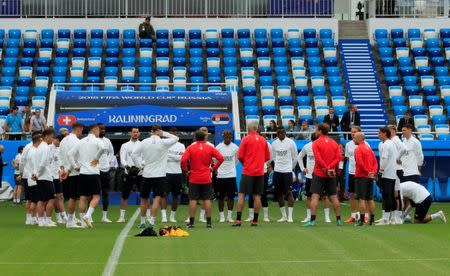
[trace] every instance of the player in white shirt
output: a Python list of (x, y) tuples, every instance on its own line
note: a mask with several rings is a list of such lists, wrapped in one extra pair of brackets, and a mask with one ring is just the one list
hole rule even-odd
[(142, 141), (134, 150), (132, 154), (132, 158), (135, 164), (139, 162), (142, 155), (142, 164), (139, 169), (143, 169), (143, 175), (140, 192), (141, 200), (141, 219), (140, 228), (145, 228), (146, 212), (149, 202), (150, 193), (153, 192), (153, 203), (151, 207), (151, 214), (149, 222), (152, 227), (155, 223), (155, 218), (157, 214), (157, 210), (160, 204), (160, 198), (163, 193), (162, 190), (166, 180), (167, 162), (168, 149), (173, 145), (177, 143), (179, 139), (178, 137), (169, 133), (163, 131), (160, 125), (153, 125), (152, 128), (150, 137)]
[(403, 177), (402, 182), (411, 181), (418, 183), (420, 182), (420, 169), (423, 165), (424, 157), (421, 144), (419, 140), (412, 135), (413, 129), (411, 125), (404, 125), (402, 129), (402, 133), (404, 138), (403, 143), (405, 150), (399, 154), (398, 159), (398, 163), (402, 164), (403, 172)]
[(27, 218), (26, 225), (38, 225), (37, 204), (40, 197), (40, 192), (37, 185), (36, 180), (32, 176), (34, 168), (34, 160), (38, 158), (36, 154), (37, 149), (42, 142), (42, 138), (41, 134), (34, 134), (32, 137), (32, 142), (25, 147), (21, 162), (23, 164), (22, 175), (22, 179), (26, 179), (26, 187), (25, 193), (30, 202), (29, 213), (27, 214)]
[(52, 153), (50, 147), (54, 138), (54, 129), (45, 129), (42, 134), (42, 142), (36, 150), (34, 155), (31, 160), (32, 166), (32, 172), (31, 176), (32, 180), (36, 181), (39, 194), (37, 205), (38, 223), (38, 227), (54, 227), (57, 225), (51, 219), (54, 205), (55, 191), (53, 182), (52, 167)]
[(52, 145), (51, 143), (50, 147), (51, 151), (53, 184), (55, 189), (55, 210), (57, 223), (63, 224), (67, 224), (67, 215), (65, 211), (64, 205), (63, 186), (62, 182), (60, 180), (60, 173), (61, 161), (59, 160), (60, 156), (60, 150), (59, 146), (64, 136), (60, 135), (53, 139)]
[(427, 223), (434, 219), (439, 219), (445, 223), (447, 222), (445, 214), (442, 210), (434, 214), (428, 215), (428, 211), (432, 203), (432, 199), (429, 193), (426, 188), (419, 184), (415, 182), (411, 181), (407, 181), (400, 184), (402, 194), (406, 205), (405, 216), (408, 215), (412, 208), (412, 205), (415, 205), (415, 212), (414, 223)]
[(379, 131), (378, 135), (381, 141), (382, 141), (379, 146), (380, 166), (379, 167), (379, 186), (382, 194), (383, 200), (383, 210), (384, 208), (383, 218), (376, 225), (389, 225), (391, 212), (396, 210), (395, 187), (395, 182), (397, 178), (396, 169), (396, 162), (398, 154), (395, 144), (390, 140), (391, 136), (391, 130), (387, 127), (382, 127)]
[[(181, 158), (186, 149), (183, 143), (177, 142), (168, 149), (167, 161), (166, 182), (163, 188), (164, 195), (161, 199), (161, 206), (162, 222), (167, 222), (167, 215), (166, 211), (168, 203), (167, 199), (170, 192), (172, 195), (172, 200), (171, 211), (169, 221), (175, 223), (176, 221), (176, 212), (178, 205), (179, 195), (181, 194), (183, 181), (184, 181), (184, 176), (181, 169)], [(169, 130), (170, 134), (177, 136), (177, 129), (173, 127)]]
[[(68, 158), (72, 168), (80, 172), (78, 187), (78, 191), (80, 196), (79, 205), (79, 210), (83, 228), (87, 227), (92, 228), (92, 215), (99, 202), (101, 190), (99, 163), (100, 158), (106, 150), (105, 145), (101, 139), (99, 139), (100, 130), (97, 124), (93, 124), (89, 126), (89, 132), (88, 136), (80, 140), (78, 144), (69, 151)], [(92, 197), (89, 203), (89, 207), (86, 213), (86, 205), (88, 197)]]
[[(286, 140), (286, 131), (284, 127), (278, 127), (277, 132), (277, 138), (272, 142), (271, 151), (271, 155), (275, 164), (274, 169), (273, 181), (276, 195), (278, 198), (279, 205), (282, 216), (277, 222), (293, 222), (294, 199), (292, 193), (292, 188), (293, 182), (292, 173), (297, 163), (297, 147), (294, 141), (288, 138)], [(286, 215), (285, 202), (285, 198), (287, 198), (288, 204), (288, 215)]]
[(109, 203), (110, 178), (110, 156), (114, 156), (114, 149), (112, 144), (110, 140), (106, 136), (105, 138), (106, 130), (105, 126), (102, 122), (98, 124), (100, 132), (99, 138), (104, 144), (106, 150), (101, 156), (98, 164), (100, 172), (101, 189), (102, 199), (102, 223), (111, 223), (111, 220), (108, 219), (107, 215)]
[(404, 173), (403, 168), (401, 164), (402, 163), (398, 161), (400, 156), (405, 153), (406, 149), (404, 145), (397, 134), (397, 129), (395, 125), (388, 125), (391, 132), (391, 140), (394, 144), (396, 148), (397, 152), (397, 156), (396, 169), (397, 178), (395, 182), (395, 194), (394, 194), (396, 202), (396, 209), (391, 217), (391, 224), (403, 224), (402, 215), (402, 203), (400, 191), (400, 182), (404, 182)]
[(20, 168), (19, 170), (21, 157), (24, 149), (24, 146), (19, 146), (18, 148), (18, 152), (15, 157), (12, 161), (11, 163), (14, 168), (14, 175), (15, 185), (13, 193), (13, 203), (16, 204), (21, 204), (22, 191), (23, 183), (20, 177)]
[(219, 222), (225, 222), (224, 207), (224, 199), (227, 198), (227, 216), (226, 220), (229, 222), (235, 222), (232, 218), (232, 214), (234, 206), (234, 199), (237, 195), (236, 174), (236, 164), (238, 163), (237, 154), (239, 148), (236, 144), (232, 142), (232, 132), (226, 129), (223, 133), (223, 142), (217, 145), (216, 148), (222, 155), (224, 157), (224, 161), (217, 170), (217, 174), (214, 181), (214, 191), (218, 197), (219, 217)]
[(142, 172), (139, 172), (139, 168), (142, 164), (142, 157), (138, 157), (138, 164), (135, 164), (132, 157), (131, 157), (134, 150), (141, 142), (139, 139), (140, 133), (138, 127), (132, 127), (130, 133), (130, 140), (122, 145), (120, 149), (120, 163), (121, 167), (125, 169), (125, 179), (122, 183), (120, 188), (122, 196), (121, 200), (120, 209), (120, 214), (117, 223), (124, 223), (127, 204), (128, 199), (132, 190), (135, 185), (138, 191), (142, 180)]
[(67, 207), (68, 211), (66, 228), (81, 228), (76, 222), (75, 213), (75, 208), (76, 202), (79, 196), (78, 192), (79, 172), (72, 168), (68, 158), (70, 150), (76, 146), (80, 142), (79, 138), (82, 135), (84, 126), (82, 123), (76, 122), (71, 126), (72, 130), (70, 134), (65, 137), (61, 142), (59, 152), (60, 156), (59, 159), (61, 163), (61, 172), (60, 179), (63, 185), (63, 193), (64, 197), (67, 201)]
[(24, 147), (19, 166), (19, 177), (22, 181), (24, 186), (24, 194), (26, 203), (25, 207), (26, 211), (26, 218), (25, 225), (32, 225), (37, 224), (37, 219), (35, 215), (36, 203), (32, 201), (32, 197), (31, 190), (29, 186), (28, 179), (31, 174), (31, 165), (29, 152), (33, 147), (33, 152), (34, 150), (33, 145), (38, 146), (41, 141), (41, 134), (33, 133), (32, 136), (32, 141)]

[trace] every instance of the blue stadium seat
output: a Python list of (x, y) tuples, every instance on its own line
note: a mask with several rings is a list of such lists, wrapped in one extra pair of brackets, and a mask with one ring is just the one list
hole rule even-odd
[(219, 57), (220, 55), (220, 50), (217, 48), (208, 48), (207, 51), (207, 57)]
[(54, 38), (54, 30), (52, 29), (42, 29), (41, 32), (41, 39), (49, 39), (53, 40)]
[[(277, 76), (276, 81), (277, 79), (277, 84), (278, 86), (285, 85), (291, 85), (291, 77), (287, 76)], [(268, 83), (267, 85), (269, 85)]]
[(123, 32), (123, 39), (125, 40), (127, 39), (131, 39), (135, 40), (136, 38), (136, 31), (133, 29), (125, 29)]
[(140, 48), (150, 48), (152, 47), (152, 43), (153, 43), (152, 39), (140, 39), (139, 44)]
[(36, 49), (34, 48), (24, 48), (22, 51), (22, 57), (29, 58), (34, 58), (36, 54)]
[(87, 42), (86, 44), (86, 39), (75, 39), (73, 42), (74, 49), (75, 48), (86, 48)]
[(184, 66), (182, 67), (186, 66), (186, 58), (182, 57), (177, 57), (173, 59), (173, 66)]
[(386, 38), (380, 38), (376, 40), (376, 42), (377, 48), (381, 48), (390, 47), (390, 39)]
[(283, 38), (274, 38), (270, 41), (272, 41), (272, 47), (277, 48), (284, 48), (285, 46), (285, 42)]
[(172, 36), (174, 39), (177, 38), (183, 38), (184, 40), (185, 36), (185, 30), (183, 29), (173, 29), (172, 32)]
[(27, 99), (30, 95), (30, 87), (26, 86), (18, 86), (16, 89), (16, 97), (27, 97)]
[(279, 57), (275, 59), (274, 58), (274, 63), (275, 67), (287, 66), (287, 58), (285, 57)]
[(385, 47), (381, 48), (378, 48), (379, 54), (381, 58), (388, 57), (392, 57), (392, 48), (390, 47)]
[(415, 67), (409, 66), (404, 66), (406, 67), (401, 67), (400, 69), (400, 73), (403, 77), (408, 76), (414, 76), (415, 69), (413, 68)]
[(107, 39), (106, 42), (106, 47), (109, 48), (118, 48), (120, 47), (120, 43), (119, 39)]
[(92, 57), (102, 57), (103, 55), (103, 49), (101, 48), (93, 48), (91, 47), (89, 51), (89, 56)]
[(222, 47), (225, 48), (235, 48), (235, 39), (233, 38), (224, 38), (222, 41)]
[(126, 58), (129, 57), (135, 58), (134, 57), (136, 56), (136, 52), (134, 48), (124, 48), (122, 51), (122, 56)]
[(206, 40), (206, 47), (209, 48), (219, 48), (219, 40), (215, 38), (209, 38), (207, 39)]
[(438, 83), (440, 86), (445, 85), (450, 85), (450, 76), (439, 76), (437, 77)]
[(289, 48), (302, 48), (302, 42), (300, 38), (290, 38), (288, 41)]
[(136, 40), (134, 39), (124, 39), (123, 42), (123, 48), (133, 48), (133, 50), (136, 46)]
[(312, 38), (316, 38), (317, 34), (316, 35), (316, 30), (311, 28), (307, 28), (303, 30), (303, 36), (305, 39)]
[(426, 52), (425, 48), (421, 47), (416, 47), (418, 48), (413, 48), (413, 56), (416, 57), (422, 56), (426, 56)]
[(37, 43), (36, 39), (26, 39), (22, 40), (24, 41), (24, 48), (34, 48), (36, 47), (36, 43)]
[(223, 56), (224, 58), (231, 57), (236, 57), (236, 49), (234, 48), (223, 48)]
[(330, 86), (330, 92), (331, 96), (343, 96), (344, 94), (344, 90), (343, 90), (342, 86)]
[(305, 48), (317, 48), (318, 46), (318, 39), (314, 38), (306, 38), (305, 41)]
[[(169, 40), (167, 39), (157, 39), (156, 42), (156, 47), (159, 48), (169, 48)], [(199, 47), (197, 46), (191, 45), (191, 47)], [(191, 42), (192, 44), (192, 41)], [(201, 44), (201, 41), (200, 42)]]
[(59, 29), (58, 32), (58, 38), (65, 38), (70, 39), (71, 37), (71, 30), (69, 29)]
[(426, 95), (424, 92), (425, 97), (425, 101), (428, 106), (435, 105), (439, 105), (440, 103), (440, 97), (435, 94), (433, 95)]
[(238, 75), (237, 68), (236, 66), (225, 66), (224, 69), (224, 75), (227, 77), (232, 76), (236, 76)]
[(106, 56), (109, 57), (113, 57), (118, 58), (119, 56), (119, 48), (107, 48), (106, 51)]
[(107, 35), (107, 39), (119, 39), (120, 34), (120, 30), (118, 29), (108, 29), (106, 33)]
[(29, 77), (19, 77), (17, 81), (18, 85), (21, 86), (30, 86), (31, 84), (31, 78)]
[(240, 60), (241, 66), (244, 67), (253, 67), (253, 57), (241, 57)]
[(382, 58), (381, 59), (381, 63), (383, 67), (388, 66), (393, 66), (394, 64), (394, 58), (392, 57), (384, 57)]
[(388, 31), (385, 29), (376, 29), (374, 34), (376, 39), (383, 38), (388, 38)]
[(203, 66), (203, 58), (201, 57), (191, 57), (190, 60), (190, 66), (193, 67), (199, 67)]
[(48, 90), (48, 88), (46, 87), (35, 87), (33, 93), (34, 96), (47, 96)]
[(318, 66), (312, 66), (309, 68), (310, 76), (323, 76), (323, 71), (322, 67)]
[(289, 73), (289, 70), (287, 66), (277, 66), (279, 67), (275, 67), (275, 72), (277, 76), (289, 76), (288, 71)]
[(104, 35), (104, 33), (103, 29), (91, 29), (90, 32), (90, 36), (91, 40), (94, 39), (103, 39)]
[(436, 56), (431, 58), (431, 62), (434, 67), (441, 66), (445, 66), (445, 58), (440, 56)]
[(399, 38), (403, 38), (404, 36), (404, 34), (403, 29), (391, 29), (391, 37), (392, 39)]
[(391, 102), (394, 107), (397, 106), (405, 106), (406, 100), (405, 102), (405, 97), (403, 96), (394, 96), (391, 98)]
[(17, 48), (8, 48), (6, 49), (5, 50), (5, 58), (11, 57), (12, 58), (17, 58), (19, 53), (19, 49)]
[(297, 97), (300, 96), (308, 96), (309, 94), (309, 90), (307, 86), (295, 86), (295, 93)]
[(239, 29), (237, 30), (238, 38), (250, 38), (250, 30), (248, 29)]
[(229, 38), (234, 38), (234, 29), (229, 28), (225, 28), (221, 30), (221, 33), (222, 39)]
[(239, 38), (238, 41), (239, 47), (242, 48), (251, 48), (252, 43), (251, 40), (252, 39), (246, 38)]
[(111, 76), (115, 77), (118, 76), (118, 67), (112, 66), (107, 66), (107, 68), (106, 66), (104, 70), (105, 72), (105, 77), (107, 76)]
[(419, 38), (421, 37), (421, 33), (420, 29), (416, 28), (412, 28), (408, 29), (408, 37), (409, 39), (414, 38)]
[(190, 40), (195, 39), (202, 39), (202, 31), (198, 29), (193, 29), (189, 30), (189, 38)]
[(319, 32), (319, 37), (321, 40), (326, 39), (332, 39), (333, 37), (333, 33), (331, 29), (320, 29)]
[(300, 106), (310, 106), (311, 102), (310, 97), (308, 96), (298, 96), (296, 97), (297, 101), (297, 105)]
[(411, 112), (413, 116), (418, 115), (422, 115), (426, 114), (426, 110), (424, 106), (413, 106), (411, 107), (410, 108)]
[(194, 48), (189, 50), (191, 59), (193, 57), (202, 57), (203, 55), (202, 49), (200, 48)]
[(257, 49), (260, 48), (268, 48), (268, 39), (266, 38), (256, 38), (255, 41), (255, 45)]
[(156, 55), (158, 57), (169, 57), (169, 49), (167, 48), (158, 48), (156, 52), (157, 52)]
[(327, 77), (328, 76), (340, 76), (340, 69), (338, 67), (334, 66), (330, 66), (326, 68)]
[(73, 57), (85, 57), (86, 55), (86, 48), (74, 48), (73, 51)]
[(316, 86), (312, 88), (312, 92), (313, 96), (325, 96), (326, 94), (326, 90), (325, 86)]
[(397, 38), (393, 39), (393, 44), (394, 48), (401, 47), (406, 47), (406, 39), (402, 38)]
[(270, 56), (270, 52), (269, 48), (259, 48), (256, 50), (256, 54), (258, 58), (261, 57), (268, 57)]

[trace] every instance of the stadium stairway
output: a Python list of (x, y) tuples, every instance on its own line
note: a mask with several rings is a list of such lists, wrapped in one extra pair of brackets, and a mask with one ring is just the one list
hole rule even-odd
[(381, 89), (379, 82), (371, 48), (369, 39), (339, 39), (339, 49), (344, 73), (348, 89), (348, 93), (350, 104), (356, 104), (361, 115), (361, 126), (364, 132), (371, 132), (366, 138), (377, 138), (377, 134), (378, 128), (387, 124), (387, 115)]

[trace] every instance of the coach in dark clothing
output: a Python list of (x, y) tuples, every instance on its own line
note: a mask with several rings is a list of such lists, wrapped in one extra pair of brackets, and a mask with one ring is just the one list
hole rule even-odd
[[(357, 106), (356, 105), (352, 105), (349, 111), (345, 112), (342, 118), (340, 123), (341, 129), (344, 132), (349, 132), (353, 126), (360, 126), (360, 114), (357, 110)], [(346, 140), (350, 140), (350, 134), (345, 134)]]
[(414, 120), (410, 111), (406, 111), (404, 115), (404, 117), (399, 120), (399, 123), (397, 127), (397, 131), (400, 132), (402, 131), (403, 126), (407, 125), (411, 125), (413, 127), (413, 131), (417, 131), (416, 130), (414, 123)]
[(142, 39), (152, 39), (154, 42), (155, 40), (155, 33), (154, 29), (150, 23), (151, 19), (151, 17), (146, 17), (144, 22), (139, 25), (139, 37)]
[(323, 122), (323, 123), (327, 123), (330, 127), (331, 132), (336, 132), (338, 131), (339, 121), (339, 117), (335, 114), (334, 113), (334, 109), (333, 107), (329, 107), (329, 114), (325, 115)]

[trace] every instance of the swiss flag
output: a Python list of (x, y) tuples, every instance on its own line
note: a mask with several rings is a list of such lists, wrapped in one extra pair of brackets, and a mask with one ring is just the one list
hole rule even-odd
[(70, 126), (74, 123), (76, 122), (76, 117), (72, 115), (60, 115), (57, 120), (59, 125), (66, 126)]

